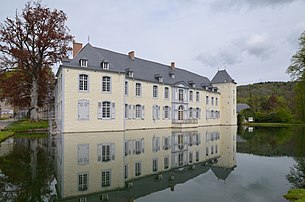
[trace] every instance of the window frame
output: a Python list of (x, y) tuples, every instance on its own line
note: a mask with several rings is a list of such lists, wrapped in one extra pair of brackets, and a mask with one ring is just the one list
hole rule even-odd
[[(105, 170), (102, 170), (101, 173), (101, 187), (103, 188), (112, 186), (111, 185), (111, 170), (109, 169)], [(102, 175), (105, 174), (104, 176)]]
[(135, 96), (137, 97), (141, 97), (142, 95), (142, 84), (140, 83), (136, 83), (135, 86)]
[[(78, 91), (81, 92), (89, 92), (89, 75), (84, 73), (80, 73), (82, 74), (78, 74)], [(85, 78), (81, 78), (81, 76), (86, 76), (86, 81)], [(81, 84), (82, 82), (82, 86)]]
[(169, 99), (169, 89), (170, 88), (166, 87), (164, 89), (164, 99)]
[(153, 85), (153, 96), (151, 97), (155, 98), (158, 98), (158, 86), (157, 85)]
[(111, 93), (112, 87), (112, 80), (110, 76), (102, 76), (102, 92), (105, 93)]

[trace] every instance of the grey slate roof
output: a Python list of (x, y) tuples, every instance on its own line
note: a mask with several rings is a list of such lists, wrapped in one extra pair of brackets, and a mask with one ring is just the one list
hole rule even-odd
[(235, 82), (227, 72), (226, 70), (219, 70), (214, 77), (211, 82), (212, 83), (224, 83), (231, 82), (235, 83)]
[(236, 112), (238, 113), (243, 110), (246, 109), (250, 109), (250, 106), (244, 103), (238, 103), (236, 106)]
[[(133, 61), (127, 54), (123, 54), (91, 46), (89, 43), (84, 46), (76, 56), (70, 61), (63, 61), (62, 66), (73, 67), (79, 67), (79, 59), (88, 59), (88, 67), (83, 67), (81, 68), (96, 69), (100, 70), (102, 69), (100, 64), (103, 60), (109, 62), (110, 69), (104, 71), (111, 71), (116, 72), (125, 73), (128, 68), (133, 72), (133, 77), (136, 79), (148, 81), (153, 82), (159, 82), (155, 77), (156, 73), (163, 77), (163, 83), (173, 85), (183, 80), (190, 88), (189, 81), (195, 82), (195, 88), (199, 89), (203, 89), (202, 85), (208, 86), (212, 86), (211, 81), (207, 78), (183, 69), (177, 68), (173, 71), (170, 66), (142, 59), (135, 57)], [(170, 78), (170, 72), (174, 72), (175, 78)]]

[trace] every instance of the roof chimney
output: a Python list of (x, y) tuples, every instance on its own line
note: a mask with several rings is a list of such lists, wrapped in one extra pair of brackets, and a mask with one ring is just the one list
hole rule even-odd
[(134, 60), (135, 56), (135, 51), (130, 51), (128, 54), (131, 59)]
[(75, 57), (82, 48), (82, 43), (78, 43), (74, 41), (73, 42), (73, 59)]
[(171, 66), (172, 70), (175, 70), (176, 66), (175, 67), (175, 62), (171, 62)]

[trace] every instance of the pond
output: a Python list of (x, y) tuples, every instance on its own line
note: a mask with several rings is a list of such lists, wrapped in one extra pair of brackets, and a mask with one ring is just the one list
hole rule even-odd
[(242, 128), (223, 126), (217, 127), (208, 127), (181, 129), (138, 130), (121, 132), (95, 133), (82, 133), (35, 136), (31, 138), (17, 136), (2, 143), (0, 149), (0, 201), (77, 201), (81, 202), (92, 201), (231, 201), (286, 201), (282, 196), (293, 186), (300, 186), (297, 176), (293, 176), (293, 166), (298, 165), (304, 172), (305, 140), (305, 128)]

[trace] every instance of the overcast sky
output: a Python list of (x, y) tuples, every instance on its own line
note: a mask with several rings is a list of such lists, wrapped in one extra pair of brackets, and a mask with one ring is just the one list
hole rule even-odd
[[(218, 69), (226, 69), (238, 84), (245, 84), (269, 81), (287, 81), (291, 79), (285, 72), (290, 63), (290, 58), (298, 50), (298, 38), (305, 29), (305, 0), (299, 0), (127, 0), (87, 0), (83, 1), (67, 0), (42, 0), (42, 4), (64, 11), (68, 17), (67, 25), (76, 41), (86, 44), (89, 40), (91, 45), (127, 54), (130, 50), (134, 50), (137, 57), (169, 65), (172, 61), (176, 62), (177, 67), (189, 70), (212, 79)], [(16, 12), (20, 13), (26, 1), (18, 0), (7, 0), (0, 3), (0, 22), (2, 23), (6, 17), (13, 17)]]

